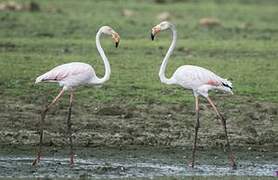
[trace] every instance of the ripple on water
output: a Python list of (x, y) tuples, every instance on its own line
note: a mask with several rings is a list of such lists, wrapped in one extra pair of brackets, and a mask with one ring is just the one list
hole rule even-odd
[(31, 164), (33, 158), (29, 157), (0, 157), (0, 177), (52, 177), (97, 177), (102, 178), (107, 177), (111, 178), (124, 177), (143, 177), (166, 176), (195, 176), (193, 175), (210, 176), (214, 175), (217, 176), (229, 175), (246, 176), (273, 176), (278, 167), (278, 165), (270, 164), (257, 164), (241, 162), (237, 170), (232, 170), (226, 166), (204, 165), (198, 165), (193, 169), (188, 167), (183, 164), (170, 164), (162, 163), (157, 160), (152, 160), (142, 162), (139, 160), (130, 160), (100, 159), (93, 158), (89, 159), (76, 159), (74, 168), (69, 167), (68, 159), (62, 158), (43, 158), (38, 167), (32, 167)]

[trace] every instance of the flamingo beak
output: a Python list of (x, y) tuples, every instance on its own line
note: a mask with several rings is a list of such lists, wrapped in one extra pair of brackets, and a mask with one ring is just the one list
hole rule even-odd
[(112, 33), (112, 38), (115, 44), (116, 49), (119, 45), (120, 39), (120, 37), (118, 33), (114, 33), (113, 35)]
[(152, 28), (151, 35), (151, 40), (154, 40), (154, 38), (156, 35), (157, 34), (160, 32), (160, 27), (155, 26), (157, 27)]
[(153, 41), (155, 36), (151, 31), (151, 40)]

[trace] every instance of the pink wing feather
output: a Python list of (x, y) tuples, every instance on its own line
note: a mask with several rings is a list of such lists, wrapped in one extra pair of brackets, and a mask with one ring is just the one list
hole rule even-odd
[[(87, 64), (74, 62), (75, 63), (69, 63), (60, 65), (56, 67), (42, 75), (36, 78), (35, 84), (43, 81), (52, 82), (58, 82), (66, 79), (71, 77), (71, 78), (77, 75), (84, 74), (93, 76), (94, 74), (94, 72), (91, 66)], [(86, 73), (87, 72), (89, 73)]]

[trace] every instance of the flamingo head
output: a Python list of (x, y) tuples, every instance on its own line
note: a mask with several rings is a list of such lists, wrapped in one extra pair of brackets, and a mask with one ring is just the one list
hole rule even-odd
[(166, 30), (170, 27), (170, 23), (168, 21), (164, 21), (159, 24), (153, 27), (151, 31), (151, 39), (154, 40), (154, 37), (161, 31)]
[(118, 46), (120, 41), (120, 37), (119, 34), (110, 27), (108, 26), (104, 26), (100, 29), (101, 31), (101, 32), (107, 35), (111, 35), (114, 43), (115, 43), (116, 49)]

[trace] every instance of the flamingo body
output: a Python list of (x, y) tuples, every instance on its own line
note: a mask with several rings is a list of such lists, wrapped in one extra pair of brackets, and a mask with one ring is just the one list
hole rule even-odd
[(177, 39), (177, 33), (176, 29), (174, 25), (166, 21), (164, 21), (152, 28), (151, 35), (151, 39), (154, 40), (155, 35), (162, 31), (169, 29), (172, 33), (172, 41), (170, 46), (164, 58), (160, 67), (159, 74), (160, 80), (161, 82), (169, 85), (174, 84), (182, 86), (183, 88), (192, 90), (194, 94), (195, 98), (195, 103), (196, 119), (194, 140), (192, 152), (192, 160), (189, 165), (194, 168), (195, 159), (195, 155), (198, 132), (200, 125), (200, 117), (199, 110), (200, 112), (199, 103), (199, 95), (200, 95), (206, 98), (216, 113), (221, 122), (224, 130), (225, 136), (227, 142), (227, 146), (229, 153), (229, 159), (231, 163), (232, 168), (236, 170), (236, 165), (234, 157), (230, 145), (227, 132), (226, 121), (222, 115), (219, 112), (217, 108), (212, 101), (208, 95), (208, 91), (215, 89), (224, 91), (233, 94), (232, 89), (232, 83), (226, 79), (224, 79), (214, 73), (213, 72), (199, 66), (187, 65), (180, 66), (173, 74), (169, 79), (165, 75), (166, 67), (168, 63), (169, 59), (175, 48), (176, 43)]
[(171, 79), (174, 83), (179, 85), (186, 89), (192, 89), (195, 96), (201, 95), (205, 97), (208, 97), (208, 91), (214, 89), (216, 89), (231, 93), (232, 93), (232, 83), (229, 81), (220, 77), (214, 73), (204, 68), (198, 66), (188, 65), (183, 65), (178, 68), (174, 73)]
[(59, 100), (66, 90), (70, 90), (70, 96), (68, 116), (67, 123), (68, 135), (70, 147), (70, 165), (72, 166), (74, 163), (74, 157), (71, 126), (71, 116), (73, 100), (74, 89), (79, 86), (88, 84), (93, 85), (100, 85), (104, 83), (109, 80), (111, 72), (110, 65), (108, 60), (101, 46), (100, 42), (100, 38), (102, 34), (111, 35), (116, 47), (118, 46), (120, 40), (120, 36), (111, 27), (107, 26), (102, 26), (99, 30), (96, 35), (96, 46), (99, 53), (103, 61), (105, 69), (105, 73), (103, 77), (99, 78), (96, 74), (92, 66), (88, 64), (80, 62), (75, 62), (63, 64), (53, 68), (53, 69), (37, 77), (35, 83), (44, 82), (54, 82), (59, 83), (59, 85), (63, 87), (59, 94), (55, 97), (51, 103), (45, 107), (41, 114), (40, 129), (40, 140), (37, 158), (33, 161), (33, 165), (35, 165), (40, 161), (42, 148), (44, 124), (45, 120), (46, 114), (50, 108), (52, 106)]
[(58, 82), (60, 86), (61, 86), (66, 90), (72, 89), (78, 86), (89, 84), (93, 84), (92, 83), (97, 81), (97, 79), (95, 71), (91, 65), (85, 63), (77, 62), (73, 62), (71, 63), (63, 64), (56, 67), (42, 75), (38, 77), (37, 78), (35, 83), (44, 82)]

